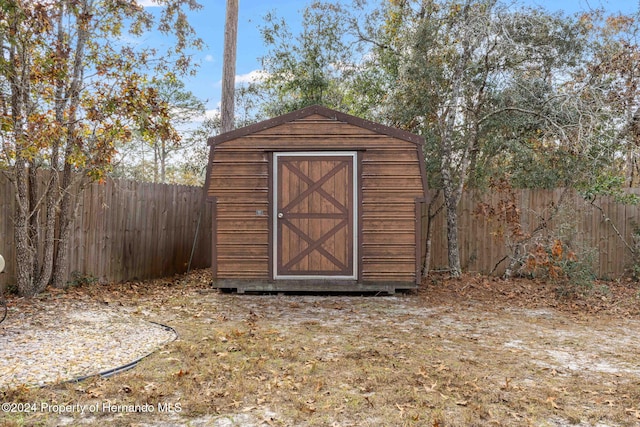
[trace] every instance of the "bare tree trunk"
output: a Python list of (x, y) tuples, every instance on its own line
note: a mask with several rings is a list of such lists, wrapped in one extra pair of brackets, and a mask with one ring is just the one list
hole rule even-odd
[(453, 191), (451, 183), (449, 185), (445, 184), (443, 189), (445, 201), (447, 223), (448, 259), (450, 274), (455, 277), (459, 277), (461, 274), (461, 265), (459, 251), (457, 217), (457, 208), (459, 197), (455, 197), (457, 192)]
[[(464, 34), (462, 41), (462, 50), (456, 64), (452, 77), (450, 102), (444, 112), (441, 133), (441, 158), (440, 171), (442, 176), (443, 190), (445, 200), (447, 223), (448, 257), (450, 274), (455, 277), (459, 277), (462, 272), (458, 245), (457, 208), (465, 181), (469, 165), (469, 154), (473, 142), (469, 140), (460, 153), (456, 151), (454, 136), (456, 125), (456, 119), (462, 104), (463, 84), (464, 74), (471, 57), (471, 51), (470, 34)], [(471, 0), (467, 0), (463, 8), (462, 16), (466, 21), (469, 17)], [(453, 174), (457, 175), (457, 182)], [(456, 165), (458, 169), (456, 174)]]
[[(455, 117), (459, 103), (459, 95), (461, 83), (461, 77), (463, 70), (460, 66), (458, 71), (460, 78), (454, 81), (452, 99), (452, 103), (445, 117), (445, 122), (442, 136), (442, 158), (440, 168), (442, 178), (444, 198), (446, 210), (447, 226), (448, 256), (449, 269), (452, 276), (457, 277), (461, 275), (461, 265), (459, 255), (457, 220), (457, 208), (459, 197), (456, 184), (452, 175), (453, 166), (454, 162), (453, 135), (455, 123)], [(465, 176), (459, 176), (458, 178), (463, 184)]]
[(427, 232), (425, 248), (425, 258), (423, 266), (422, 277), (427, 277), (431, 269), (432, 244), (432, 228), (429, 224)]
[(33, 281), (33, 267), (35, 256), (33, 248), (29, 243), (29, 220), (28, 173), (23, 159), (19, 156), (15, 166), (16, 178), (16, 208), (14, 214), (14, 235), (16, 247), (16, 273), (17, 285), (19, 293), (24, 296), (33, 296), (36, 292)]
[[(55, 240), (57, 207), (60, 196), (59, 158), (60, 140), (52, 141), (52, 147), (50, 171), (50, 178), (46, 190), (45, 200), (46, 210), (44, 238), (44, 247), (42, 265), (38, 279), (37, 288), (44, 289), (52, 279), (55, 253)], [(56, 96), (55, 113), (56, 122), (61, 126), (64, 122), (64, 95), (65, 85), (61, 78), (56, 83), (56, 87), (55, 92)], [(57, 42), (58, 44), (56, 48), (58, 57), (63, 57), (62, 52), (64, 48), (65, 38), (63, 27), (63, 17), (65, 4), (61, 2), (57, 23), (58, 27)]]
[[(58, 171), (52, 168), (50, 171), (50, 178), (47, 184), (45, 199), (45, 217), (42, 261), (38, 273), (36, 281), (36, 287), (39, 291), (44, 290), (49, 283), (51, 279), (53, 268), (55, 244), (55, 236), (56, 214), (57, 196), (56, 191), (59, 185), (58, 178)], [(57, 152), (56, 155), (51, 157), (57, 157)]]
[(226, 11), (226, 18), (224, 42), (223, 67), (222, 97), (221, 104), (221, 133), (229, 132), (234, 129), (234, 104), (235, 84), (236, 62), (237, 31), (238, 21), (238, 0), (227, 0)]
[(443, 208), (445, 204), (441, 204), (438, 208), (434, 210), (435, 204), (439, 198), (440, 190), (438, 190), (430, 200), (426, 213), (427, 220), (425, 248), (425, 254), (422, 271), (422, 277), (428, 277), (431, 265), (432, 249), (433, 223), (435, 218)]
[(78, 200), (73, 195), (73, 179), (71, 165), (67, 160), (71, 155), (76, 139), (82, 137), (76, 134), (76, 117), (80, 101), (80, 92), (83, 79), (84, 59), (84, 51), (88, 37), (87, 21), (91, 18), (89, 14), (90, 5), (84, 0), (78, 6), (84, 8), (83, 13), (79, 14), (79, 20), (76, 25), (78, 33), (72, 70), (72, 78), (68, 90), (69, 108), (69, 115), (66, 136), (66, 146), (64, 156), (64, 166), (61, 186), (62, 198), (60, 205), (59, 221), (60, 227), (58, 246), (56, 250), (52, 283), (56, 287), (65, 287), (68, 265), (68, 252), (71, 220), (75, 217)]
[(53, 274), (51, 282), (54, 287), (61, 288), (65, 287), (68, 275), (68, 267), (71, 227), (72, 221), (77, 215), (77, 211), (80, 200), (80, 196), (83, 192), (86, 184), (85, 182), (78, 182), (77, 175), (75, 179), (70, 166), (66, 165), (63, 172), (62, 185), (63, 196), (60, 204), (58, 244), (56, 250)]
[(159, 148), (156, 143), (153, 147), (154, 157), (154, 169), (153, 182), (157, 184), (159, 177), (159, 156), (158, 152)]
[[(24, 56), (21, 51), (24, 47), (17, 44), (11, 44), (9, 51), (9, 59), (11, 63), (21, 63), (22, 67), (9, 77), (9, 82), (11, 94), (11, 109), (13, 120), (13, 136), (16, 146), (15, 180), (16, 194), (16, 205), (14, 213), (14, 236), (16, 248), (16, 277), (18, 290), (21, 295), (31, 296), (36, 293), (33, 280), (34, 264), (36, 254), (29, 240), (30, 227), (29, 175), (26, 156), (24, 155), (25, 143), (24, 130), (29, 88), (29, 66), (23, 60)], [(12, 31), (17, 34), (18, 30), (17, 16), (13, 16), (9, 25)]]
[(38, 289), (39, 273), (40, 267), (39, 258), (40, 254), (38, 250), (40, 247), (40, 237), (39, 230), (40, 226), (39, 222), (40, 216), (40, 207), (38, 199), (38, 181), (37, 177), (38, 169), (31, 163), (29, 163), (30, 166), (28, 170), (28, 194), (29, 230), (28, 232), (30, 245), (34, 248), (36, 248), (35, 255), (32, 266), (33, 271), (32, 276), (35, 288)]
[(161, 142), (160, 163), (160, 182), (162, 183), (166, 183), (166, 159), (167, 155), (166, 146), (166, 141), (162, 140)]

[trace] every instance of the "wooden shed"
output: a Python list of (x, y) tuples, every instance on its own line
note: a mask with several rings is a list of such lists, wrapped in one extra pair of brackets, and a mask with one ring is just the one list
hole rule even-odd
[(416, 135), (319, 106), (313, 106), (210, 138), (210, 152), (206, 186), (208, 201), (213, 203), (212, 250), (213, 287), (235, 289), (240, 293), (247, 291), (303, 291), (360, 292), (364, 291), (392, 293), (399, 289), (415, 288), (421, 281), (421, 206), (426, 200), (426, 181), (422, 139)]

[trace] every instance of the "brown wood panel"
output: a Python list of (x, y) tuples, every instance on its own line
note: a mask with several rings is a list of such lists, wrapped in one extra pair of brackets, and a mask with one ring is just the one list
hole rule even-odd
[(413, 244), (395, 244), (375, 245), (364, 243), (361, 248), (363, 258), (364, 257), (391, 257), (396, 256), (401, 258), (412, 257), (415, 255), (415, 248)]
[(221, 215), (223, 217), (228, 216), (232, 217), (236, 215), (243, 216), (248, 215), (252, 216), (256, 215), (256, 210), (262, 210), (266, 215), (268, 207), (268, 201), (236, 202), (228, 202), (218, 202), (218, 215)]
[(407, 194), (407, 197), (416, 197), (420, 195), (422, 191), (421, 177), (391, 176), (382, 177), (378, 176), (374, 177), (368, 176), (363, 176), (363, 190), (386, 191), (399, 191)]
[(259, 244), (255, 243), (250, 245), (232, 244), (222, 244), (218, 246), (222, 253), (219, 256), (220, 259), (227, 258), (267, 258), (269, 254), (269, 249), (268, 244)]
[(353, 156), (311, 156), (283, 155), (278, 157), (277, 166), (278, 181), (277, 196), (278, 225), (277, 232), (277, 275), (312, 276), (322, 275), (333, 276), (353, 275)]
[(401, 215), (407, 215), (414, 216), (414, 209), (415, 201), (409, 201), (405, 200), (392, 203), (380, 201), (376, 201), (371, 199), (362, 204), (363, 215), (371, 217), (381, 216), (383, 217), (396, 214)]
[(396, 231), (415, 232), (415, 226), (414, 222), (415, 216), (407, 217), (403, 220), (399, 220), (392, 214), (384, 219), (370, 219), (363, 224), (363, 231), (368, 232)]
[(268, 188), (262, 189), (239, 189), (227, 188), (222, 190), (217, 190), (214, 194), (210, 194), (210, 196), (219, 197), (226, 203), (232, 202), (233, 203), (250, 203), (254, 201), (260, 203), (267, 199), (268, 193)]
[(366, 284), (367, 281), (376, 282), (405, 282), (412, 283), (414, 280), (414, 273), (411, 272), (405, 273), (393, 271), (363, 271), (363, 280)]
[(363, 203), (367, 204), (379, 202), (384, 203), (400, 203), (407, 202), (407, 198), (411, 200), (413, 204), (418, 196), (416, 192), (416, 194), (402, 192), (399, 188), (396, 192), (391, 189), (383, 189), (381, 190), (373, 188), (367, 188), (363, 193)]
[[(159, 277), (184, 272), (188, 261), (197, 223), (195, 219), (202, 206), (202, 187), (173, 186), (107, 179), (104, 184), (92, 183), (79, 198), (78, 215), (72, 223), (71, 230), (67, 281), (72, 273), (95, 278), (105, 282)], [(210, 234), (201, 231), (192, 268), (206, 267), (211, 263)], [(4, 244), (8, 239), (0, 240), (0, 253), (7, 258), (12, 270), (15, 262), (11, 246)], [(0, 174), (0, 195), (13, 199), (13, 191), (7, 192), (8, 184)], [(2, 226), (7, 217), (2, 213), (0, 217), (0, 236), (12, 236), (13, 230)], [(201, 225), (205, 231), (211, 223), (210, 207), (205, 205), (206, 212), (203, 216)], [(11, 269), (8, 274), (2, 275), (0, 283), (12, 283), (15, 279)], [(1, 209), (6, 213), (8, 203), (2, 203)], [(70, 192), (74, 193), (79, 189), (75, 186)], [(43, 179), (49, 172), (44, 170)]]
[(267, 231), (268, 227), (268, 219), (265, 217), (258, 217), (254, 216), (240, 219), (236, 217), (229, 218), (219, 217), (217, 223), (218, 229), (222, 232), (226, 231), (245, 230), (250, 230)]
[(409, 143), (403, 148), (394, 146), (394, 140), (388, 137), (373, 135), (338, 135), (334, 136), (320, 135), (285, 135), (275, 134), (270, 136), (262, 136), (252, 135), (227, 143), (233, 143), (233, 149), (239, 153), (249, 153), (256, 150), (267, 151), (304, 151), (309, 149), (327, 151), (372, 150), (377, 151), (377, 155), (386, 156), (396, 154), (400, 155), (404, 160), (411, 160), (416, 157), (416, 148)]
[(267, 268), (267, 260), (237, 259), (221, 259), (218, 257), (217, 272), (219, 278), (234, 278), (238, 277), (249, 278), (259, 278), (268, 279), (266, 274)]
[(214, 158), (212, 162), (212, 170), (221, 165), (228, 164), (251, 165), (259, 166), (268, 163), (267, 155), (265, 153), (263, 149), (256, 149), (256, 147), (247, 147), (247, 149), (241, 150), (242, 154), (242, 158), (238, 156), (238, 148), (231, 146), (221, 146), (216, 148)]
[(295, 121), (287, 123), (251, 134), (255, 136), (270, 135), (293, 135), (301, 137), (305, 136), (310, 137), (321, 135), (327, 136), (332, 135), (342, 136), (345, 135), (380, 135), (375, 132), (361, 127), (342, 122), (326, 119), (327, 120), (306, 121), (308, 120)]
[(218, 247), (225, 244), (244, 244), (248, 245), (255, 244), (265, 244), (268, 240), (267, 231), (249, 230), (230, 230), (226, 231), (222, 230), (218, 230), (217, 237)]
[[(388, 256), (364, 256), (363, 259), (371, 267), (368, 267), (368, 271), (375, 271), (375, 265), (382, 266), (385, 264), (393, 264), (395, 268), (401, 268), (403, 264), (407, 264), (409, 268), (405, 271), (412, 271), (415, 267), (415, 260), (414, 253), (406, 256), (399, 256), (395, 254)], [(389, 266), (384, 266), (383, 269), (389, 269)]]
[[(232, 142), (238, 146), (246, 148), (251, 146), (263, 148), (266, 147), (278, 147), (283, 150), (290, 151), (298, 151), (299, 147), (307, 147), (312, 146), (316, 149), (329, 150), (327, 149), (338, 148), (344, 149), (350, 147), (363, 149), (367, 147), (383, 149), (389, 149), (389, 143), (394, 140), (386, 135), (370, 134), (356, 134), (358, 133), (328, 135), (329, 134), (318, 134), (298, 135), (273, 133), (268, 135), (262, 134), (247, 135)], [(409, 144), (406, 149), (411, 149)], [(415, 152), (415, 145), (413, 149)]]
[(415, 147), (411, 148), (400, 149), (395, 146), (395, 144), (389, 144), (391, 145), (376, 147), (368, 146), (366, 150), (366, 160), (363, 164), (366, 168), (366, 161), (372, 160), (379, 161), (386, 159), (393, 159), (397, 161), (411, 161), (416, 159), (416, 152)]
[(258, 163), (254, 162), (240, 162), (227, 161), (223, 162), (218, 162), (214, 163), (214, 166), (211, 171), (211, 176), (220, 176), (224, 177), (239, 176), (261, 176), (268, 177), (268, 164), (262, 162)]
[(368, 162), (364, 164), (362, 173), (364, 178), (387, 177), (410, 178), (420, 178), (419, 169), (419, 165), (417, 162), (405, 161), (390, 161), (386, 162)]
[(378, 244), (382, 245), (391, 244), (400, 244), (413, 245), (415, 240), (414, 232), (404, 231), (388, 231), (372, 230), (370, 231), (363, 231), (363, 240), (362, 244)]
[(214, 188), (231, 188), (243, 190), (255, 190), (267, 189), (269, 184), (266, 176), (262, 177), (248, 176), (211, 176), (211, 182)]
[(408, 228), (411, 223), (415, 220), (415, 214), (390, 214), (386, 215), (378, 213), (377, 214), (363, 215), (362, 223), (367, 224), (367, 228), (375, 232), (376, 228), (368, 224), (377, 223), (388, 223), (392, 221), (400, 227), (405, 227), (405, 230), (413, 230), (415, 225), (411, 225), (411, 228)]
[(315, 113), (317, 114), (313, 114), (297, 119), (297, 121), (302, 122), (325, 122), (328, 120), (332, 120), (326, 117), (326, 116), (319, 114)]

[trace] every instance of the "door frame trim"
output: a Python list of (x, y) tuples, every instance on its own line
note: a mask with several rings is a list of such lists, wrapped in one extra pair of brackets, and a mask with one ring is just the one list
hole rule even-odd
[[(272, 186), (271, 234), (270, 232), (272, 263), (273, 280), (316, 280), (320, 279), (331, 280), (358, 280), (359, 266), (359, 231), (360, 227), (359, 218), (359, 202), (360, 198), (359, 179), (359, 172), (358, 151), (301, 151), (289, 152), (283, 151), (273, 153), (273, 162), (271, 170), (272, 176), (271, 182)], [(324, 276), (326, 275), (283, 275), (278, 273), (278, 183), (278, 161), (279, 157), (288, 157), (290, 156), (313, 157), (351, 157), (352, 165), (352, 183), (353, 187), (352, 192), (352, 204), (353, 208), (351, 213), (353, 226), (351, 231), (352, 233), (352, 275)]]

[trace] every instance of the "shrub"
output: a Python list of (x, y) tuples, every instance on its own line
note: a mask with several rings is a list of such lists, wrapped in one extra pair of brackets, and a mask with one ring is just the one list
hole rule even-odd
[(586, 293), (592, 289), (596, 276), (593, 270), (594, 250), (583, 249), (579, 251), (572, 250), (566, 243), (559, 239), (554, 239), (546, 244), (538, 242), (533, 250), (528, 256), (525, 266), (525, 270), (534, 277), (544, 278), (556, 283), (558, 292), (562, 295), (567, 295), (579, 293)]
[(98, 279), (95, 277), (90, 275), (86, 275), (78, 271), (72, 271), (70, 279), (66, 284), (67, 287), (72, 287), (88, 285), (93, 285), (98, 283)]

